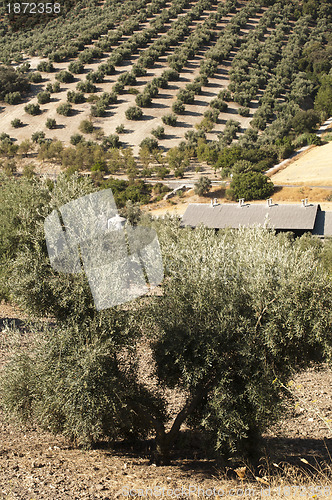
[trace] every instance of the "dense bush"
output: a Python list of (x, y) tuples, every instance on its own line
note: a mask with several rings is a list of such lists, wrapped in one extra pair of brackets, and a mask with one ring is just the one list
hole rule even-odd
[(125, 133), (125, 126), (122, 124), (121, 124), (117, 126), (116, 129), (116, 133), (119, 134)]
[(167, 114), (169, 115), (164, 115), (162, 116), (162, 120), (165, 125), (176, 126), (177, 119), (176, 115), (172, 114)]
[(94, 127), (92, 122), (88, 120), (82, 120), (79, 126), (79, 130), (83, 133), (87, 134), (91, 134), (94, 130)]
[(202, 196), (208, 192), (209, 192), (210, 189), (212, 185), (211, 181), (208, 177), (204, 176), (200, 176), (198, 180), (194, 185), (194, 191), (196, 195)]
[(31, 137), (32, 142), (34, 143), (43, 144), (41, 143), (45, 142), (45, 133), (42, 131), (36, 131), (38, 132), (34, 132)]
[(181, 101), (186, 104), (193, 104), (194, 102), (195, 95), (194, 91), (191, 91), (186, 89), (182, 89), (178, 92), (177, 97), (178, 101)]
[(12, 127), (17, 128), (22, 127), (24, 125), (22, 121), (20, 119), (16, 118), (11, 121), (11, 123)]
[(30, 103), (24, 107), (25, 112), (32, 115), (36, 115), (40, 113), (41, 112), (39, 104), (34, 104)]
[(121, 145), (121, 143), (118, 135), (116, 134), (110, 134), (103, 139), (102, 144), (103, 148), (107, 150), (111, 148), (119, 148)]
[(41, 74), (38, 72), (31, 72), (33, 73), (29, 74), (29, 78), (30, 82), (34, 83), (38, 83), (42, 82), (43, 79)]
[(78, 82), (76, 87), (78, 91), (88, 93), (94, 93), (97, 91), (97, 87), (91, 82), (87, 80)]
[(58, 93), (60, 90), (60, 83), (58, 82), (54, 82), (53, 84), (49, 83), (46, 86), (46, 91), (52, 93)]
[(90, 113), (92, 117), (101, 117), (105, 116), (106, 112), (106, 108), (105, 103), (104, 105), (102, 101), (99, 101), (95, 104), (97, 105), (92, 105), (90, 109)]
[(248, 107), (241, 107), (239, 108), (238, 109), (238, 114), (242, 115), (240, 116), (248, 117), (250, 113), (250, 108)]
[(70, 137), (70, 142), (72, 145), (76, 145), (83, 141), (84, 141), (84, 139), (82, 135), (77, 133)]
[(137, 65), (133, 65), (131, 72), (132, 72), (133, 76), (138, 77), (145, 76), (147, 74), (147, 70), (142, 66), (135, 64)]
[(13, 105), (17, 104), (21, 102), (21, 93), (16, 91), (16, 92), (7, 93), (4, 97), (4, 101), (9, 104)]
[(146, 137), (140, 144), (140, 148), (145, 148), (150, 152), (154, 151), (153, 150), (158, 148), (158, 140), (154, 138), (152, 138)]
[(96, 71), (91, 71), (87, 74), (86, 78), (87, 80), (92, 82), (93, 83), (102, 83), (104, 80), (104, 73), (100, 70)]
[(56, 120), (52, 118), (48, 118), (46, 121), (46, 127), (49, 129), (55, 129), (57, 124), (56, 125)]
[(37, 69), (37, 71), (46, 72), (48, 72), (49, 73), (54, 71), (54, 67), (52, 63), (48, 61), (42, 61), (38, 64)]
[(324, 114), (324, 118), (328, 119), (328, 117), (332, 116), (332, 72), (331, 69), (329, 74), (321, 76), (321, 85), (317, 93), (315, 100), (315, 110)]
[(306, 111), (300, 111), (296, 113), (292, 121), (292, 125), (296, 133), (300, 134), (305, 132), (312, 133), (316, 128), (320, 120), (318, 114), (312, 110)]
[(61, 70), (56, 76), (55, 78), (60, 82), (63, 83), (70, 83), (74, 81), (74, 75), (70, 72), (65, 70)]
[(50, 102), (51, 96), (50, 92), (46, 91), (43, 91), (37, 94), (37, 99), (39, 104), (45, 104), (49, 102)]
[(68, 116), (70, 115), (72, 110), (72, 106), (71, 104), (66, 102), (59, 105), (56, 109), (57, 113), (64, 116)]
[(23, 75), (19, 72), (15, 71), (13, 68), (0, 65), (0, 100), (4, 100), (5, 95), (15, 92), (24, 92), (28, 90), (30, 86), (28, 79)]
[(176, 100), (172, 105), (172, 111), (176, 114), (183, 114), (185, 111), (185, 107), (182, 101)]
[(131, 106), (126, 110), (125, 115), (128, 120), (138, 120), (142, 118), (143, 114), (142, 110), (139, 107), (135, 106)]
[(221, 99), (217, 98), (219, 99), (214, 99), (210, 102), (210, 106), (213, 108), (217, 109), (221, 112), (225, 112), (227, 109), (227, 103)]
[(158, 139), (162, 139), (164, 135), (165, 131), (164, 132), (164, 127), (160, 126), (159, 126), (154, 129), (152, 129), (151, 134), (157, 138)]
[(82, 62), (78, 61), (73, 61), (69, 64), (68, 68), (69, 72), (73, 73), (74, 74), (80, 74), (84, 72), (84, 65)]
[(85, 97), (83, 93), (82, 92), (68, 91), (67, 94), (67, 101), (76, 104), (85, 102)]
[(138, 94), (135, 99), (136, 104), (140, 107), (148, 107), (150, 106), (152, 101), (150, 96), (144, 93), (142, 94)]
[(135, 85), (136, 81), (136, 77), (130, 73), (128, 72), (124, 72), (126, 73), (123, 73), (119, 76), (118, 81), (124, 85), (127, 86)]
[(250, 200), (265, 199), (271, 196), (274, 190), (274, 186), (272, 182), (269, 178), (262, 174), (258, 172), (248, 172), (246, 173), (235, 174), (230, 184), (230, 188), (227, 192), (227, 196), (231, 199), (235, 201), (242, 198), (246, 200)]

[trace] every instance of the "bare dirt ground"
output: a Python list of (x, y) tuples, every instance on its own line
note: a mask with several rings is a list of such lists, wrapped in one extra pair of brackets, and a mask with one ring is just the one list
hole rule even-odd
[[(149, 446), (145, 446), (138, 452), (121, 442), (111, 447), (105, 445), (89, 451), (74, 448), (62, 436), (54, 436), (35, 427), (24, 428), (6, 420), (0, 412), (0, 499), (42, 500), (109, 499), (131, 497), (160, 498), (164, 487), (164, 498), (204, 498), (203, 491), (208, 496), (212, 496), (208, 489), (219, 491), (213, 498), (245, 497), (244, 490), (251, 491), (250, 498), (306, 498), (329, 499), (332, 494), (332, 426), (332, 370), (325, 365), (318, 371), (309, 370), (296, 376), (287, 388), (295, 397), (287, 401), (284, 418), (267, 432), (264, 438), (265, 453), (257, 470), (247, 467), (242, 480), (237, 476), (236, 465), (222, 466), (207, 456), (199, 445), (197, 436), (192, 438), (191, 449), (175, 449), (171, 465), (157, 468), (151, 461)], [(0, 366), (6, 361), (8, 354), (2, 342), (6, 333), (5, 322), (15, 320), (23, 333), (25, 316), (17, 307), (0, 304)], [(188, 492), (190, 486), (192, 494), (180, 494), (182, 488)], [(298, 485), (302, 490), (295, 490)]]

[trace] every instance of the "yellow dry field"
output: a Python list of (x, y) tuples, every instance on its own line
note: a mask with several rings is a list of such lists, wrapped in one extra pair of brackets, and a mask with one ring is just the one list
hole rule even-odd
[(329, 144), (312, 148), (302, 155), (288, 166), (281, 170), (271, 177), (274, 184), (280, 185), (284, 184), (293, 185), (328, 186), (332, 186), (332, 142), (327, 143)]

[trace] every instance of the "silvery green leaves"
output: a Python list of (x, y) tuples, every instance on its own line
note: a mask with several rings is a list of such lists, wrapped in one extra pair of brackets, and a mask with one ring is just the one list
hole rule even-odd
[(163, 264), (157, 235), (154, 229), (142, 227), (132, 227), (125, 224), (126, 220), (119, 216), (111, 189), (107, 189), (81, 197), (60, 207), (59, 212), (55, 210), (45, 219), (44, 228), (48, 252), (51, 264), (56, 271), (66, 273), (82, 273), (82, 264), (85, 271), (97, 310), (106, 309), (113, 306), (125, 303), (145, 294), (152, 288), (160, 284), (163, 278)]

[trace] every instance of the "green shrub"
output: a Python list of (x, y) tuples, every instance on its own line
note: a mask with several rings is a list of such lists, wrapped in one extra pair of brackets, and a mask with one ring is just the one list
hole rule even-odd
[(238, 108), (238, 114), (242, 116), (247, 117), (250, 115), (250, 108), (248, 107), (242, 107)]
[(49, 73), (54, 71), (54, 67), (52, 63), (48, 61), (42, 61), (38, 64), (37, 69), (37, 70), (43, 72), (47, 72)]
[(69, 116), (70, 115), (72, 110), (72, 106), (71, 104), (66, 102), (59, 105), (56, 109), (58, 114), (65, 116)]
[(164, 127), (160, 126), (156, 127), (158, 128), (152, 129), (151, 134), (157, 138), (158, 139), (162, 139), (164, 136)]
[(123, 73), (119, 76), (118, 81), (119, 82), (125, 86), (130, 86), (135, 84), (136, 82), (136, 77), (128, 72), (124, 72), (126, 73)]
[(152, 101), (150, 96), (144, 93), (143, 94), (139, 94), (137, 95), (135, 100), (136, 104), (140, 107), (148, 107), (150, 106)]
[(85, 97), (83, 93), (82, 92), (68, 91), (67, 94), (67, 101), (72, 103), (77, 104), (85, 102)]
[(36, 143), (41, 144), (44, 142), (45, 138), (45, 133), (42, 131), (36, 131), (38, 132), (34, 132), (31, 137), (32, 141), (32, 142)]
[(117, 126), (116, 129), (116, 133), (119, 134), (125, 133), (125, 126), (122, 124), (121, 124)]
[(49, 102), (50, 102), (51, 95), (50, 92), (46, 91), (43, 91), (37, 94), (37, 99), (39, 104), (45, 104)]
[(58, 82), (54, 82), (53, 84), (49, 83), (46, 86), (46, 91), (52, 93), (58, 93), (60, 90), (60, 83)]
[(209, 192), (210, 189), (212, 185), (211, 181), (208, 177), (204, 176), (200, 176), (198, 180), (194, 185), (194, 191), (196, 195), (202, 196), (208, 192)]
[(55, 78), (60, 82), (63, 83), (70, 83), (74, 81), (74, 75), (71, 73), (65, 70), (61, 70), (56, 76)]
[(114, 134), (109, 134), (111, 135), (107, 136), (103, 139), (102, 146), (106, 149), (115, 148), (119, 148), (121, 145), (121, 143), (118, 135)]
[(154, 138), (146, 137), (146, 138), (142, 140), (140, 144), (140, 148), (145, 148), (150, 152), (154, 151), (153, 150), (158, 148), (158, 140)]
[(78, 91), (86, 93), (94, 93), (97, 91), (97, 87), (91, 82), (86, 80), (84, 81), (79, 81), (76, 87)]
[(9, 104), (13, 105), (17, 104), (21, 102), (21, 96), (20, 92), (13, 92), (6, 94), (4, 97), (4, 101)]
[(194, 103), (195, 93), (186, 89), (182, 89), (178, 92), (177, 97), (178, 101), (181, 101), (186, 104), (192, 104)]
[[(6, 412), (55, 433), (62, 433), (80, 445), (89, 446), (104, 440), (129, 439), (134, 447), (149, 435), (156, 438), (156, 451), (152, 460), (166, 463), (175, 440), (179, 438), (179, 424), (186, 422), (208, 449), (219, 454), (224, 460), (258, 456), (260, 437), (285, 412), (284, 389), (296, 372), (330, 359), (332, 349), (331, 310), (332, 306), (331, 279), (318, 260), (317, 251), (308, 251), (283, 235), (276, 235), (273, 230), (258, 227), (216, 232), (203, 226), (191, 230), (182, 228), (179, 221), (158, 219), (146, 223), (157, 230), (166, 276), (160, 286), (161, 293), (101, 311), (96, 311), (86, 275), (82, 272), (70, 275), (53, 271), (45, 247), (44, 220), (53, 208), (95, 191), (91, 180), (72, 175), (69, 180), (63, 175), (57, 178), (57, 190), (48, 189), (46, 184), (22, 179), (16, 182), (2, 180), (0, 186), (0, 256), (9, 255), (13, 261), (4, 279), (10, 283), (12, 297), (23, 309), (43, 319), (47, 315), (53, 319), (22, 348), (22, 336), (9, 332), (8, 337), (13, 348), (1, 374), (1, 406)], [(141, 181), (131, 183), (117, 179), (108, 179), (103, 185), (112, 189), (117, 206), (126, 207), (131, 218), (127, 200), (143, 203), (150, 199), (151, 186)], [(147, 326), (154, 333), (150, 346), (156, 384), (150, 389), (148, 373), (143, 385), (137, 369), (139, 350), (146, 339)], [(167, 400), (159, 400), (164, 392), (180, 386), (187, 394), (185, 401), (180, 401), (175, 420), (167, 412)], [(324, 263), (329, 262), (331, 245), (324, 247)]]
[(70, 142), (72, 145), (76, 145), (83, 141), (85, 141), (84, 140), (83, 136), (77, 133), (70, 137)]
[(213, 109), (208, 109), (208, 110), (204, 112), (203, 116), (208, 120), (214, 123), (217, 123), (219, 114), (219, 109), (215, 108), (211, 108)]
[(0, 65), (0, 102), (4, 99), (5, 95), (15, 92), (19, 92), (21, 93), (26, 91), (30, 88), (30, 84), (27, 78), (19, 72), (10, 67)]
[(116, 94), (121, 94), (124, 90), (124, 84), (120, 82), (116, 82), (113, 86), (112, 88), (112, 92)]
[(99, 71), (91, 71), (87, 74), (86, 78), (87, 80), (92, 82), (93, 83), (102, 83), (104, 80), (104, 74), (102, 71), (98, 70)]
[(148, 97), (153, 98), (157, 96), (159, 92), (159, 90), (157, 86), (151, 83), (148, 83), (145, 88), (144, 90), (144, 94), (150, 96)]
[(11, 121), (11, 123), (12, 127), (17, 128), (22, 127), (24, 125), (22, 121), (20, 119), (16, 118)]
[(90, 109), (91, 116), (96, 117), (101, 117), (105, 116), (106, 110), (106, 106), (101, 102), (97, 102), (97, 104), (96, 105), (92, 105)]
[(102, 103), (106, 106), (110, 105), (111, 104), (115, 104), (117, 101), (117, 94), (113, 93), (103, 92), (99, 99), (100, 103)]
[(69, 71), (74, 74), (80, 74), (84, 72), (84, 65), (82, 62), (78, 61), (73, 61), (69, 64), (68, 69)]
[(223, 89), (219, 92), (218, 97), (218, 99), (223, 100), (227, 102), (232, 101), (231, 92), (227, 89)]
[(133, 87), (129, 87), (127, 92), (130, 94), (135, 95), (141, 94), (140, 93), (138, 89)]
[(29, 114), (34, 115), (40, 114), (41, 111), (40, 108), (39, 104), (31, 104), (33, 103), (26, 105), (24, 108), (25, 112)]
[(305, 111), (300, 110), (294, 116), (292, 121), (292, 125), (296, 133), (300, 134), (306, 132), (311, 133), (315, 130), (317, 125), (320, 121), (318, 113), (311, 109)]
[(95, 162), (91, 168), (92, 173), (93, 172), (98, 172), (96, 171), (103, 172), (107, 173), (108, 171), (107, 165), (106, 161), (102, 160), (103, 161), (99, 160), (100, 161)]
[(37, 83), (43, 82), (42, 81), (43, 79), (41, 74), (38, 72), (32, 72), (29, 76), (29, 78), (30, 82)]
[(210, 105), (211, 107), (216, 109), (220, 111), (221, 112), (225, 112), (227, 109), (227, 103), (221, 99), (213, 99), (210, 103)]
[(293, 146), (296, 148), (300, 148), (304, 146), (313, 144), (316, 145), (321, 145), (322, 143), (322, 139), (314, 133), (304, 133), (297, 137), (293, 140)]
[(34, 165), (30, 164), (26, 165), (24, 165), (22, 173), (23, 177), (29, 179), (33, 179), (35, 176), (36, 175), (34, 169)]
[(89, 134), (93, 133), (94, 129), (92, 122), (86, 119), (87, 120), (82, 120), (79, 126), (79, 129), (82, 133)]
[(134, 65), (132, 68), (131, 73), (132, 71), (133, 76), (138, 77), (145, 76), (147, 74), (147, 70), (142, 66), (138, 65)]
[(246, 173), (235, 174), (230, 184), (230, 188), (227, 192), (228, 197), (235, 201), (242, 198), (246, 200), (251, 200), (266, 199), (272, 195), (274, 190), (274, 185), (270, 179), (261, 173), (257, 172), (248, 172)]
[(179, 72), (173, 69), (166, 69), (162, 74), (163, 78), (164, 76), (167, 81), (177, 81), (179, 78)]
[(172, 105), (172, 111), (176, 114), (183, 114), (185, 111), (185, 107), (182, 101), (176, 100)]
[(177, 118), (174, 114), (170, 114), (162, 116), (162, 120), (165, 125), (176, 126)]
[(55, 129), (57, 124), (56, 125), (56, 120), (52, 118), (48, 118), (46, 121), (46, 127), (49, 129)]
[(139, 107), (135, 106), (131, 106), (126, 110), (125, 115), (128, 120), (138, 120), (142, 118), (143, 114), (142, 110)]

